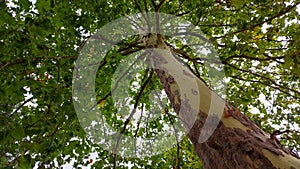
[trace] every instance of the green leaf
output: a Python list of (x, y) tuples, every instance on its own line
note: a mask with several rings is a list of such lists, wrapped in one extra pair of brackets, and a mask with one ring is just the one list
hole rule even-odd
[(12, 132), (13, 133), (11, 133), (14, 138), (19, 140), (23, 138), (24, 136), (25, 138), (25, 132), (22, 126), (18, 125), (17, 125)]
[(36, 5), (36, 7), (40, 14), (42, 14), (46, 11), (50, 10), (50, 1), (48, 0), (38, 0), (35, 5)]
[(7, 24), (11, 26), (15, 26), (16, 24), (15, 18), (11, 17), (13, 16), (5, 10), (0, 10), (0, 26), (4, 25), (2, 24)]

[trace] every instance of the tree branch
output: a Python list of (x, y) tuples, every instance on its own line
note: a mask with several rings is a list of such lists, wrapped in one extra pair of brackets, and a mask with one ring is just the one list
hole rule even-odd
[(213, 37), (209, 40), (213, 40), (226, 37), (226, 36), (235, 35), (233, 34), (244, 32), (244, 31), (252, 29), (258, 26), (264, 25), (263, 24), (271, 21), (276, 18), (280, 17), (289, 12), (294, 8), (296, 8), (297, 5), (300, 4), (300, 2), (298, 2), (293, 5), (286, 8), (280, 12), (276, 15), (274, 15), (274, 16), (267, 19), (261, 22), (250, 26), (240, 30), (234, 32), (230, 32), (222, 36), (217, 37)]
[[(120, 132), (119, 136), (118, 136), (116, 145), (114, 151), (114, 167), (112, 168), (116, 169), (117, 166), (116, 165), (117, 149), (118, 149), (121, 138), (125, 131), (127, 127), (127, 126), (135, 113), (138, 106), (139, 102), (146, 87), (149, 83), (153, 75), (154, 71), (152, 70), (150, 73), (150, 74), (147, 78), (146, 82), (142, 85), (140, 90), (138, 94), (136, 100), (135, 98), (135, 103), (133, 109), (130, 114), (129, 116), (124, 123), (124, 125)], [(144, 77), (146, 77), (145, 75)]]
[(47, 58), (37, 57), (30, 59), (32, 60), (20, 59), (22, 58), (6, 62), (0, 62), (0, 70), (1, 70), (9, 66), (12, 66), (18, 64), (25, 63), (29, 61), (32, 62), (44, 60), (51, 60), (58, 61), (64, 59), (76, 59), (79, 57), (77, 56), (63, 56), (59, 57)]
[(159, 12), (161, 7), (162, 7), (163, 3), (164, 5), (165, 0), (161, 0), (160, 2), (156, 7), (156, 12)]
[(262, 82), (258, 80), (250, 80), (249, 78), (249, 80), (236, 76), (229, 76), (235, 79), (241, 80), (247, 82), (259, 83), (265, 86), (267, 86), (279, 91), (281, 91), (283, 93), (287, 94), (287, 95), (295, 98), (299, 98), (296, 96), (294, 96), (287, 92), (282, 90), (280, 87), (276, 86), (270, 86), (269, 84)]
[(151, 0), (151, 2), (155, 10), (156, 10), (157, 5), (156, 4), (154, 0)]
[(266, 61), (275, 60), (282, 59), (286, 56), (271, 57), (265, 58), (260, 58), (248, 56), (244, 54), (240, 54), (242, 55), (234, 55), (229, 57), (225, 59), (225, 62), (227, 62), (232, 59), (237, 58), (243, 58), (251, 60), (262, 61)]
[(92, 106), (90, 110), (92, 110), (94, 108), (104, 100), (106, 100), (112, 93), (113, 92), (115, 91), (118, 86), (118, 85), (123, 78), (124, 78), (126, 74), (128, 74), (129, 71), (133, 69), (133, 67), (137, 62), (138, 61), (141, 59), (142, 59), (146, 56), (146, 52), (144, 53), (133, 62), (122, 75), (116, 82), (115, 85), (110, 92), (105, 95), (104, 97), (99, 100), (98, 100), (96, 104)]
[[(277, 87), (278, 90), (280, 88), (292, 91), (295, 93), (300, 95), (300, 92), (290, 88), (288, 88), (285, 86), (278, 84), (273, 80), (257, 73), (250, 71), (252, 70), (247, 70), (239, 68), (235, 66), (224, 61), (223, 63), (229, 66), (234, 68), (235, 69), (245, 73), (246, 72), (258, 77), (262, 78), (260, 79), (265, 79), (265, 80), (270, 82)], [(296, 97), (296, 96), (289, 94), (291, 96)], [(282, 91), (281, 89), (280, 91)], [(285, 93), (287, 93), (286, 91)]]
[(11, 117), (16, 113), (27, 103), (31, 101), (34, 97), (33, 96), (23, 102), (20, 106), (18, 106), (16, 110), (12, 113), (10, 114), (10, 118)]

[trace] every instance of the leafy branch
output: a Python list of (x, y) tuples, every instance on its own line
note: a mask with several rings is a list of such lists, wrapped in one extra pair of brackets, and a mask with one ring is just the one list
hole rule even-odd
[[(276, 83), (274, 80), (267, 77), (251, 71), (252, 70), (247, 70), (240, 68), (237, 67), (224, 61), (225, 62), (221, 62), (233, 68), (242, 72), (251, 74), (255, 76), (270, 82), (279, 88), (280, 88), (292, 91), (296, 94), (299, 94), (300, 96), (300, 92), (296, 90), (289, 88), (287, 88), (287, 87)], [(290, 95), (294, 97), (296, 97), (296, 96), (289, 94)]]
[[(138, 94), (136, 100), (135, 98), (135, 103), (133, 109), (130, 114), (128, 118), (125, 120), (124, 125), (120, 132), (119, 137), (118, 135), (116, 146), (115, 144), (114, 155), (114, 167), (112, 168), (116, 169), (117, 163), (116, 164), (117, 158), (117, 152), (122, 135), (124, 134), (127, 127), (127, 126), (135, 113), (138, 106), (139, 102), (146, 87), (150, 82), (154, 72), (153, 69), (150, 73), (150, 74), (147, 78), (147, 79), (143, 85), (142, 85), (140, 90)], [(146, 77), (145, 75), (144, 79)]]
[(10, 114), (10, 118), (11, 117), (16, 113), (26, 104), (31, 101), (34, 97), (33, 96), (23, 102), (22, 104), (15, 109), (15, 111)]
[(277, 14), (263, 21), (258, 23), (245, 28), (239, 30), (234, 32), (230, 32), (222, 36), (217, 37), (213, 37), (209, 39), (212, 41), (216, 39), (227, 37), (238, 33), (244, 32), (244, 31), (252, 29), (258, 26), (262, 26), (265, 23), (270, 22), (275, 19), (282, 16), (287, 13), (291, 11), (292, 9), (296, 8), (299, 3), (300, 5), (300, 2), (298, 2), (293, 5), (288, 7), (281, 11)]

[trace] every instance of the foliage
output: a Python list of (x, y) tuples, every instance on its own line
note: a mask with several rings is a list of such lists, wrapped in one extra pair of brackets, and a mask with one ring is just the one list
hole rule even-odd
[[(0, 121), (1, 125), (0, 136), (0, 168), (31, 168), (36, 165), (42, 168), (61, 166), (69, 162), (72, 158), (76, 159), (74, 166), (86, 165), (90, 162), (89, 152), (98, 152), (98, 157), (92, 167), (101, 168), (111, 168), (117, 159), (120, 168), (124, 167), (129, 163), (134, 164), (135, 168), (168, 168), (180, 166), (184, 168), (199, 168), (201, 163), (193, 152), (193, 148), (190, 142), (185, 138), (173, 148), (163, 154), (140, 159), (116, 157), (88, 139), (77, 118), (72, 101), (72, 80), (75, 63), (79, 53), (89, 36), (93, 34), (97, 29), (117, 18), (141, 12), (155, 11), (161, 3), (160, 12), (180, 16), (198, 26), (207, 36), (218, 51), (228, 81), (227, 86), (227, 100), (240, 109), (264, 129), (271, 133), (276, 129), (292, 131), (282, 135), (280, 141), (286, 146), (296, 151), (300, 150), (299, 134), (300, 116), (299, 48), (300, 44), (299, 13), (299, 1), (292, 1), (266, 0), (260, 1), (244, 0), (240, 1), (214, 0), (191, 1), (183, 0), (167, 0), (163, 3), (153, 0), (133, 1), (117, 0), (101, 1), (97, 0), (93, 1), (78, 0), (74, 1), (50, 0), (39, 0), (35, 3), (25, 0), (0, 1), (0, 69), (1, 73), (0, 82)], [(101, 109), (106, 110), (106, 115), (112, 125), (123, 126), (124, 122), (118, 121), (109, 92), (111, 83), (110, 79), (120, 61), (129, 54), (131, 49), (139, 46), (127, 46), (138, 38), (134, 37), (117, 45), (106, 58), (106, 64), (99, 69), (96, 81), (96, 87), (97, 99), (106, 101), (100, 104)], [(132, 102), (139, 101), (139, 106), (150, 110), (150, 106), (148, 96), (152, 89), (163, 89), (154, 74), (151, 83), (145, 88), (144, 93), (139, 100), (135, 99), (138, 94), (139, 90), (131, 90)], [(201, 63), (206, 61), (195, 55), (196, 59), (188, 59), (187, 63), (193, 71), (201, 70)], [(189, 56), (193, 56), (193, 52), (186, 49), (178, 41), (174, 47), (185, 52)], [(146, 82), (141, 78), (150, 75), (150, 72), (140, 72), (138, 89)], [(160, 121), (153, 121), (152, 129), (162, 127)], [(163, 114), (173, 111), (169, 106), (165, 112), (158, 112)], [(117, 50), (125, 48), (122, 56)], [(206, 74), (198, 74), (205, 80)], [(171, 119), (164, 119), (166, 124)], [(172, 38), (165, 41), (171, 42)]]

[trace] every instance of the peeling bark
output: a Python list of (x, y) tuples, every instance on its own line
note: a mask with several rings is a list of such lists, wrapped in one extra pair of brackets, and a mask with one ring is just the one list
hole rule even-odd
[[(196, 152), (203, 164), (204, 168), (209, 169), (222, 169), (226, 168), (230, 169), (235, 168), (242, 169), (271, 169), (275, 168), (288, 169), (300, 168), (300, 160), (292, 155), (285, 149), (275, 141), (266, 133), (247, 117), (238, 110), (219, 97), (212, 91), (198, 78), (194, 76), (183, 67), (176, 67), (176, 73), (181, 72), (182, 80), (191, 81), (196, 80), (198, 89), (186, 87), (186, 91), (190, 91), (190, 94), (200, 98), (200, 106), (196, 108), (192, 106), (193, 100), (186, 97), (187, 93), (180, 92), (180, 87), (173, 76), (168, 72), (172, 65), (178, 65), (177, 60), (172, 58), (170, 49), (165, 45), (161, 36), (157, 35), (152, 35), (151, 44), (146, 44), (147, 47), (153, 47), (166, 50), (166, 53), (157, 52), (151, 55), (150, 60), (156, 69), (155, 71), (166, 92), (174, 110), (178, 115), (187, 130), (187, 134), (190, 140), (193, 144)], [(211, 122), (219, 122), (210, 138), (202, 144), (199, 138), (201, 133), (207, 131), (203, 129), (205, 122), (209, 117)], [(221, 119), (218, 115), (208, 114), (211, 102), (217, 103), (211, 107), (223, 106)]]

